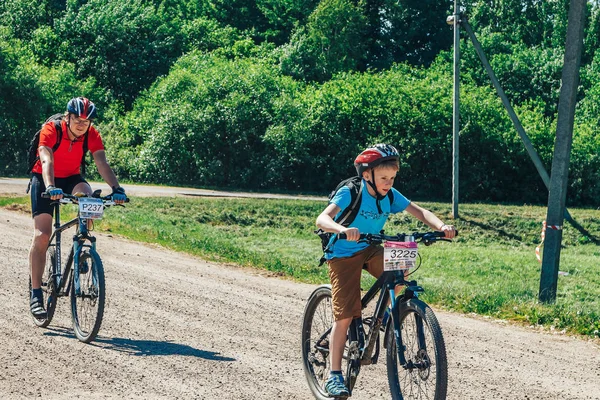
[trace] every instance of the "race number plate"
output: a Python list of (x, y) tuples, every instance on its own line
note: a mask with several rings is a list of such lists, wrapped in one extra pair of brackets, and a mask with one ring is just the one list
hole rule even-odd
[(79, 198), (79, 210), (80, 218), (87, 219), (101, 219), (103, 215), (104, 207), (102, 200), (97, 198)]
[(416, 267), (418, 254), (417, 246), (417, 242), (396, 242), (388, 241), (384, 243), (384, 271), (407, 270)]

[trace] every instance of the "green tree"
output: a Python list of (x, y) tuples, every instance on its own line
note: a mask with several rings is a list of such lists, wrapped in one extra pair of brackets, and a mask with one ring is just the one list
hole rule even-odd
[(145, 0), (122, 1), (118, 0), (90, 0), (81, 6), (74, 0), (68, 0), (65, 16), (55, 22), (55, 29), (61, 42), (60, 58), (75, 64), (78, 76), (82, 79), (94, 77), (99, 85), (108, 89), (113, 98), (124, 102), (127, 107), (131, 105), (140, 91), (150, 86), (158, 76), (167, 73), (170, 66), (182, 53), (183, 41), (180, 28), (181, 21), (177, 18), (171, 18), (170, 11), (162, 7), (157, 7)]
[(335, 73), (356, 70), (358, 66), (364, 62), (366, 46), (364, 40), (366, 22), (361, 2), (356, 6), (352, 0), (323, 0), (309, 17), (307, 25), (300, 27), (293, 35), (288, 45), (283, 47), (281, 59), (281, 68), (283, 72), (296, 78), (322, 82), (331, 78)]

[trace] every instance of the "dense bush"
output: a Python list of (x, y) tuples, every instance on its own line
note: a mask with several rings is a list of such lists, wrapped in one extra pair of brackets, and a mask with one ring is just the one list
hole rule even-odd
[(192, 53), (179, 61), (168, 76), (160, 80), (138, 100), (122, 126), (108, 130), (109, 142), (115, 143), (122, 150), (116, 163), (134, 179), (165, 183), (181, 183), (198, 185), (252, 188), (264, 188), (265, 166), (272, 157), (272, 151), (262, 143), (262, 138), (273, 117), (274, 101), (285, 91), (293, 92), (295, 85), (290, 78), (281, 77), (274, 73), (274, 68), (248, 59), (235, 62), (215, 56)]
[[(443, 19), (452, 11), (453, 1), (416, 0), (199, 0), (5, 0), (0, 5), (0, 174), (25, 173), (25, 150), (33, 133), (47, 116), (62, 110), (69, 97), (88, 95), (100, 108), (99, 126), (104, 135), (109, 158), (120, 177), (140, 181), (251, 189), (327, 192), (341, 179), (355, 173), (351, 162), (362, 148), (380, 141), (395, 144), (403, 154), (397, 186), (411, 198), (450, 200), (452, 156), (452, 31)], [(464, 0), (462, 6), (496, 74), (548, 171), (552, 162), (568, 5), (568, 0), (545, 2), (534, 0)], [(461, 81), (460, 201), (490, 200), (495, 201), (546, 202), (547, 192), (475, 53), (463, 31)], [(600, 6), (589, 1), (572, 153), (568, 200), (573, 205), (597, 205), (599, 176), (600, 72), (597, 50), (600, 32)]]

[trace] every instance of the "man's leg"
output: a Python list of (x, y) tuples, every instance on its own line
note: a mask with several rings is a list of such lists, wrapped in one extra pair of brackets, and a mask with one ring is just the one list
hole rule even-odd
[(71, 193), (71, 194), (82, 193), (89, 196), (92, 194), (92, 190), (90, 186), (87, 182), (79, 182), (79, 183), (75, 185)]
[(33, 219), (34, 231), (32, 243), (29, 254), (30, 273), (32, 286), (31, 301), (30, 305), (32, 314), (37, 318), (45, 318), (45, 312), (43, 306), (43, 298), (41, 288), (41, 282), (46, 260), (46, 252), (52, 228), (52, 215), (44, 213), (36, 215)]
[(52, 215), (43, 213), (38, 215), (33, 218), (34, 232), (31, 248), (29, 254), (30, 269), (33, 289), (37, 289), (41, 288), (41, 281), (46, 260), (46, 251), (47, 249), (52, 227)]

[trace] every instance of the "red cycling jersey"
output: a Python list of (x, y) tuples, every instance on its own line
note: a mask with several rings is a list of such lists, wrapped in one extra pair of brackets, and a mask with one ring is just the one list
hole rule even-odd
[[(54, 176), (57, 178), (64, 178), (75, 175), (80, 174), (80, 170), (83, 153), (83, 145), (84, 135), (73, 141), (68, 138), (66, 121), (62, 121), (61, 124), (63, 134), (60, 145), (54, 153)], [(57, 139), (57, 133), (55, 125), (52, 121), (43, 126), (40, 135), (39, 146), (45, 146), (52, 149), (56, 143)], [(88, 149), (92, 154), (99, 150), (105, 150), (98, 131), (92, 125), (88, 132)], [(32, 170), (33, 173), (42, 173), (41, 163), (38, 159)]]

